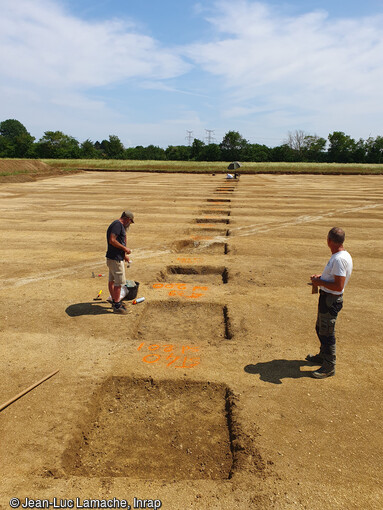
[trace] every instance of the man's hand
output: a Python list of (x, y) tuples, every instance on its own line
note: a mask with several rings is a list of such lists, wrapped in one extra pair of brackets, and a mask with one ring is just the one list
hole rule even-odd
[(320, 286), (321, 284), (321, 275), (315, 274), (316, 275), (312, 275), (310, 278), (313, 286)]
[(326, 281), (321, 279), (321, 275), (312, 275), (311, 277), (311, 281), (313, 286), (321, 286), (333, 291), (339, 292), (343, 292), (344, 287), (345, 283), (345, 277), (343, 276), (334, 275), (334, 281), (332, 282)]

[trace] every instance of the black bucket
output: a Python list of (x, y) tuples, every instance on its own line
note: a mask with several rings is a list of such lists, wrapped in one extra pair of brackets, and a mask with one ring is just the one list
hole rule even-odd
[(126, 297), (123, 299), (127, 300), (131, 300), (136, 298), (138, 293), (139, 282), (135, 281), (127, 281), (126, 284), (127, 292), (128, 290)]

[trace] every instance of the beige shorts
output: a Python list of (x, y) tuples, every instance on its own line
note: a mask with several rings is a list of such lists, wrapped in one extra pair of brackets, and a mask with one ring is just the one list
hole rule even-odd
[(118, 261), (106, 258), (106, 262), (109, 269), (109, 282), (114, 282), (116, 286), (120, 286), (125, 285), (126, 281), (125, 270), (125, 266), (123, 261)]

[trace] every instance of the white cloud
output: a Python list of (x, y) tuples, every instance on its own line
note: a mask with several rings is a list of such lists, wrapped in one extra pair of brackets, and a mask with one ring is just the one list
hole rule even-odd
[[(134, 101), (130, 96), (131, 89), (139, 86), (140, 82), (155, 83), (184, 74), (191, 67), (179, 55), (175, 49), (167, 48), (153, 38), (142, 33), (142, 26), (126, 20), (84, 21), (70, 14), (55, 0), (0, 0), (0, 90), (3, 101), (0, 121), (9, 118), (16, 118), (25, 124), (28, 130), (38, 139), (45, 130), (61, 130), (76, 137), (81, 141), (89, 137), (94, 140), (105, 138), (112, 133), (124, 135), (130, 125), (133, 130), (134, 125), (124, 121), (124, 114), (110, 104), (116, 98), (112, 89), (116, 86), (120, 88), (116, 97), (133, 118), (137, 118)], [(121, 90), (125, 91), (124, 98), (120, 99)]]
[(230, 2), (225, 0), (215, 2), (215, 11), (207, 17), (215, 31), (213, 42), (192, 44), (187, 50), (187, 55), (207, 72), (216, 75), (226, 87), (225, 101), (230, 104), (233, 115), (245, 115), (254, 113), (254, 106), (265, 110), (290, 112), (290, 120), (303, 112), (307, 122), (314, 121), (324, 124), (323, 118), (326, 112), (340, 115), (355, 107), (365, 113), (383, 113), (383, 15), (356, 19), (330, 19), (324, 11), (317, 11), (291, 18), (264, 3), (245, 1)]
[(88, 22), (76, 18), (65, 12), (60, 6), (49, 0), (20, 0), (14, 1), (2, 0), (0, 4), (1, 9), (0, 26), (0, 45), (2, 49), (0, 59), (0, 71), (3, 76), (39, 86), (64, 88), (75, 87), (81, 88), (101, 86), (135, 77), (161, 79), (178, 76), (189, 68), (173, 51), (163, 48), (153, 38), (137, 33), (134, 24), (120, 21)]
[(190, 90), (182, 89), (178, 87), (175, 87), (164, 82), (156, 81), (153, 80), (149, 81), (142, 81), (139, 86), (143, 89), (152, 90), (156, 90), (168, 92), (173, 92), (178, 94), (187, 95), (198, 97), (202, 97), (205, 98), (210, 96), (205, 93), (197, 92)]

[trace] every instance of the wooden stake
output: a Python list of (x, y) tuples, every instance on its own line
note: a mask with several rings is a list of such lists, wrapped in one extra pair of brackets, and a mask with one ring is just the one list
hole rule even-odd
[(60, 370), (56, 370), (42, 379), (37, 382), (21, 392), (17, 395), (0, 406), (0, 412), (10, 405), (11, 404), (16, 401), (30, 391), (42, 383), (56, 374)]

